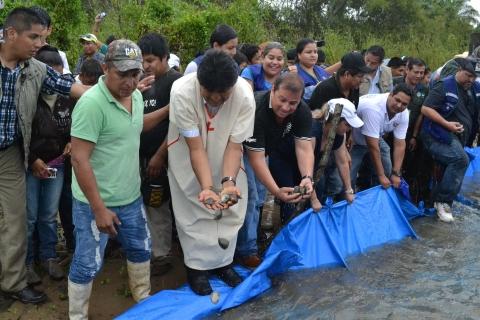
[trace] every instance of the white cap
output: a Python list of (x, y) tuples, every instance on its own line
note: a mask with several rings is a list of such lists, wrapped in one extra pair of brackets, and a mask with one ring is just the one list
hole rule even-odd
[(168, 63), (169, 67), (171, 68), (175, 67), (180, 68), (180, 58), (176, 55), (172, 53), (170, 53)]
[(351, 127), (356, 128), (362, 127), (364, 123), (363, 122), (357, 115), (355, 107), (353, 103), (347, 99), (343, 98), (339, 98), (335, 99), (332, 99), (328, 101), (329, 113), (332, 114), (334, 113), (336, 103), (337, 104), (339, 104), (343, 105), (342, 114), (341, 112), (341, 117), (345, 119)]

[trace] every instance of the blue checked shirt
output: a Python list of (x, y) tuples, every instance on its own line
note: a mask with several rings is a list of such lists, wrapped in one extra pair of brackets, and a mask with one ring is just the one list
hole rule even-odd
[[(0, 71), (2, 91), (2, 95), (0, 101), (0, 150), (13, 144), (20, 134), (18, 127), (17, 111), (14, 100), (15, 96), (15, 86), (22, 67), (19, 65), (13, 70), (4, 67), (0, 65)], [(47, 73), (42, 86), (41, 92), (49, 95), (58, 94), (65, 96), (69, 96), (74, 79), (69, 76), (62, 76), (50, 67), (47, 65)]]

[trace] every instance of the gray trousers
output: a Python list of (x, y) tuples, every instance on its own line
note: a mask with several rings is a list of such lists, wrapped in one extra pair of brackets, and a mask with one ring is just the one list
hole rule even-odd
[(172, 229), (172, 218), (169, 207), (169, 201), (165, 201), (159, 208), (154, 207), (146, 206), (148, 226), (150, 230), (152, 243), (151, 251), (152, 255), (152, 260), (159, 257), (167, 255), (170, 251), (171, 247)]
[(0, 289), (6, 292), (14, 292), (22, 290), (27, 286), (26, 279), (26, 271), (25, 266), (27, 247), (26, 198), (25, 170), (21, 153), (21, 149), (18, 145), (14, 145), (4, 150), (0, 151), (0, 266), (1, 270), (0, 275)]

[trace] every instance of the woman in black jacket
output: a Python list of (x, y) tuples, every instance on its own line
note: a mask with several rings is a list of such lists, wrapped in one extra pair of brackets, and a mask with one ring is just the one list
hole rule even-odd
[[(64, 272), (57, 262), (57, 254), (55, 248), (58, 240), (57, 233), (57, 218), (58, 206), (64, 179), (64, 159), (70, 155), (70, 137), (71, 113), (74, 104), (72, 100), (55, 95), (47, 95), (41, 94), (38, 99), (37, 108), (32, 125), (32, 137), (30, 146), (29, 165), (27, 172), (27, 197), (28, 247), (26, 263), (27, 267), (27, 283), (32, 284), (39, 283), (41, 280), (35, 272), (33, 268), (35, 241), (38, 241), (38, 254), (42, 265), (46, 270), (51, 278), (58, 280), (64, 278)], [(63, 64), (57, 49), (46, 46), (39, 50), (36, 56), (37, 60), (42, 61), (61, 73), (63, 69)], [(33, 237), (35, 229), (39, 237)]]

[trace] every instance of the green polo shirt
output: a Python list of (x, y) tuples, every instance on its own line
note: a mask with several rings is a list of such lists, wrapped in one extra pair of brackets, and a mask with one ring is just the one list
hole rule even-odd
[[(140, 136), (143, 126), (143, 101), (141, 93), (137, 90), (132, 94), (132, 113), (128, 112), (111, 94), (105, 84), (103, 75), (96, 85), (90, 89), (80, 98), (73, 111), (72, 118), (71, 136), (95, 143), (90, 159), (100, 195), (106, 206), (110, 207), (126, 205), (131, 203), (140, 197), (139, 152)], [(89, 203), (79, 186), (75, 174), (73, 174), (72, 185), (72, 192), (75, 199), (87, 203)]]

